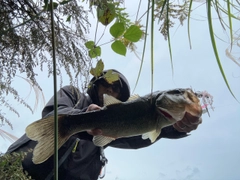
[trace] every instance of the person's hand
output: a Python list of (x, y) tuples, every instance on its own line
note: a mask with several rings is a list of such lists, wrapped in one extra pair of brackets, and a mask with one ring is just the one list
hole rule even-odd
[[(95, 136), (97, 135), (101, 135), (102, 133), (101, 129), (94, 129), (90, 130), (87, 130), (88, 134)], [(86, 112), (88, 112), (96, 110), (100, 110), (101, 108), (101, 107), (95, 104), (90, 104), (87, 109)]]
[(90, 104), (87, 109), (86, 112), (97, 110), (100, 110), (101, 108), (101, 107), (95, 104)]
[(176, 130), (180, 132), (184, 132), (188, 133), (193, 130), (196, 130), (198, 126), (198, 125), (202, 123), (202, 118), (200, 117), (192, 116), (190, 113), (186, 112), (182, 120), (179, 121), (174, 124), (173, 126)]

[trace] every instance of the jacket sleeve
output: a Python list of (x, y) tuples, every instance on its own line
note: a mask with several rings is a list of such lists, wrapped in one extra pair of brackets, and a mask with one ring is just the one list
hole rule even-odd
[[(82, 132), (76, 134), (68, 139), (68, 141), (58, 150), (59, 159), (61, 159), (64, 154), (75, 141), (76, 137), (77, 138), (81, 139), (75, 153), (71, 153), (70, 155), (61, 166), (59, 171), (59, 175), (60, 179), (74, 179), (73, 177), (78, 177), (77, 180), (81, 176), (94, 175), (98, 176), (101, 167), (101, 163), (99, 159), (99, 149), (92, 145), (92, 136), (86, 132)], [(28, 152), (26, 157), (23, 159), (22, 164), (24, 170), (27, 171), (32, 178), (35, 179), (41, 180), (46, 178), (52, 170), (54, 166), (53, 162), (53, 156), (44, 162), (40, 164), (33, 164), (32, 160), (33, 152), (28, 150), (35, 148), (37, 142), (30, 139), (25, 134), (9, 147), (6, 153), (19, 152)], [(80, 93), (78, 89), (71, 86), (65, 86), (59, 90), (57, 94), (58, 104), (58, 114), (77, 114), (85, 111), (89, 104), (91, 104), (91, 99), (84, 95), (85, 94)], [(53, 115), (54, 109), (54, 98), (51, 98), (45, 107), (42, 112), (42, 117), (45, 117)], [(90, 168), (91, 173), (85, 171)], [(97, 179), (95, 178), (88, 178), (91, 179)]]
[[(58, 108), (58, 114), (69, 114), (69, 113), (73, 114), (77, 114), (85, 111), (89, 104), (91, 104), (91, 99), (85, 96), (84, 94), (80, 93), (78, 89), (73, 86), (64, 86), (57, 92)], [(10, 153), (17, 150), (18, 149), (23, 146), (27, 146), (30, 140), (31, 141), (24, 133), (24, 135), (11, 145), (8, 149), (6, 153)], [(44, 108), (42, 112), (42, 116), (43, 118), (54, 114), (54, 97), (52, 97)], [(78, 138), (80, 138), (88, 140), (92, 140), (92, 136), (85, 132), (82, 132), (77, 134)], [(33, 148), (35, 145), (34, 143)]]
[[(80, 92), (79, 89), (73, 86), (64, 86), (57, 92), (58, 108), (58, 114), (73, 114), (71, 115), (79, 114), (83, 112), (85, 112), (88, 107), (92, 102), (92, 101), (89, 96), (87, 96)], [(54, 114), (54, 97), (52, 97), (44, 108), (42, 112), (42, 117), (45, 117), (50, 116)], [(92, 138), (92, 135), (90, 135), (86, 132), (79, 132), (81, 133), (77, 133), (75, 136), (81, 139), (90, 140), (91, 142)]]
[[(86, 96), (73, 86), (64, 86), (57, 92), (58, 108), (58, 114), (78, 114), (85, 111), (89, 104), (91, 104), (91, 99)], [(54, 111), (54, 97), (52, 97), (44, 108), (42, 112), (42, 117), (53, 115)]]
[[(142, 136), (133, 136), (135, 137), (121, 138), (117, 139), (106, 146), (116, 147), (114, 148), (132, 149), (137, 149), (146, 147), (151, 145), (152, 144), (150, 140), (148, 139), (144, 140), (143, 138), (142, 140)], [(174, 126), (169, 126), (162, 129), (161, 133), (157, 139), (154, 143), (156, 143), (159, 139), (164, 138), (173, 139), (177, 139), (185, 137), (189, 136), (188, 135), (188, 134), (183, 132), (179, 132), (172, 127)]]

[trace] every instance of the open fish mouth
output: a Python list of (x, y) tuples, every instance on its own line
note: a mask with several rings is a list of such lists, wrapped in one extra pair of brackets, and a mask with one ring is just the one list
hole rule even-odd
[(188, 112), (194, 116), (200, 117), (202, 113), (200, 102), (198, 98), (194, 92), (190, 89), (174, 89), (176, 90), (167, 91), (160, 95), (156, 101), (156, 106), (158, 110), (159, 114), (160, 113), (169, 120), (173, 122), (181, 120), (184, 116), (186, 112)]
[(166, 118), (171, 119), (173, 118), (170, 114), (163, 110), (159, 108), (158, 107), (158, 112), (165, 116)]

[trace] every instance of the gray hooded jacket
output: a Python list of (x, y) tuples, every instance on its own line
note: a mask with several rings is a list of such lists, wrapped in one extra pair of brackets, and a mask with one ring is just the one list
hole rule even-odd
[[(59, 159), (63, 156), (66, 151), (74, 144), (76, 139), (80, 139), (75, 152), (71, 152), (66, 158), (59, 168), (59, 180), (97, 180), (103, 165), (100, 156), (100, 148), (95, 146), (92, 141), (92, 136), (85, 132), (74, 134), (59, 150)], [(58, 114), (78, 114), (86, 111), (88, 106), (93, 103), (97, 104), (96, 99), (96, 87), (92, 86), (88, 91), (89, 96), (82, 93), (75, 87), (71, 86), (65, 86), (60, 89), (57, 94), (58, 104)], [(54, 167), (54, 163), (53, 156), (41, 164), (33, 165), (32, 158), (32, 152), (29, 152), (22, 163), (23, 167), (33, 179), (40, 180), (46, 179), (53, 169)], [(108, 145), (112, 147), (130, 149), (136, 149), (146, 147), (152, 144), (149, 140), (143, 140), (140, 135), (134, 137), (117, 139)], [(30, 140), (25, 134), (9, 147), (7, 153), (18, 152), (22, 151), (27, 152), (35, 147), (37, 142)], [(186, 137), (186, 133), (181, 133), (177, 131), (171, 126), (163, 129), (158, 139), (158, 140), (162, 137), (175, 139), (176, 138)], [(122, 74), (115, 70), (114, 70), (120, 77), (124, 91), (120, 92), (124, 94), (122, 101), (126, 101), (128, 99), (130, 92), (128, 83), (126, 79)], [(54, 111), (54, 100), (52, 97), (42, 111), (42, 117), (53, 115)], [(97, 81), (94, 78), (90, 82)]]

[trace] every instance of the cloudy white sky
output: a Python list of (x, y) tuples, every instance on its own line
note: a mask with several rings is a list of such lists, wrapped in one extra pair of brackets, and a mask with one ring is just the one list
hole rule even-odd
[[(162, 139), (156, 143), (149, 147), (137, 150), (126, 150), (111, 148), (106, 149), (106, 155), (109, 161), (106, 174), (105, 180), (143, 180), (147, 179), (156, 180), (232, 180), (240, 180), (240, 104), (232, 96), (229, 92), (220, 73), (211, 45), (206, 17), (205, 5), (192, 12), (194, 19), (191, 20), (191, 30), (192, 50), (189, 47), (186, 21), (184, 26), (173, 28), (171, 31), (171, 40), (174, 70), (174, 75), (172, 75), (168, 46), (166, 42), (157, 30), (160, 25), (156, 25), (154, 48), (154, 90), (164, 90), (176, 88), (191, 88), (196, 91), (208, 91), (214, 98), (214, 111), (210, 110), (210, 117), (206, 114), (203, 115), (203, 122), (196, 131), (191, 132), (190, 136), (186, 138), (176, 140)], [(109, 50), (110, 45), (105, 45), (102, 50), (102, 59), (104, 60), (106, 69), (113, 68), (122, 72), (128, 79), (131, 87), (133, 90), (136, 80), (140, 62), (133, 53), (128, 52), (126, 57), (120, 56)], [(214, 25), (216, 34), (227, 42), (218, 40), (217, 45), (222, 64), (229, 83), (236, 97), (240, 102), (240, 71), (239, 67), (225, 55), (225, 50), (228, 46), (229, 41), (228, 37), (219, 24), (217, 19), (214, 19)], [(26, 126), (30, 123), (40, 118), (43, 105), (40, 103), (38, 108), (33, 115), (26, 109), (20, 105), (15, 104), (21, 113), (20, 118), (10, 114), (9, 116), (15, 129), (11, 130), (7, 126), (3, 126), (2, 129), (11, 133), (18, 137), (22, 135)], [(142, 95), (149, 93), (151, 88), (150, 73), (150, 46), (147, 47), (143, 70), (137, 87), (134, 93)], [(52, 78), (47, 78), (46, 73), (39, 72), (39, 79), (46, 101), (53, 95)], [(29, 93), (29, 87), (27, 83), (20, 79), (14, 81), (20, 89), (20, 93), (26, 98)], [(129, 9), (131, 17), (135, 17), (137, 0), (125, 2)], [(7, 148), (11, 143), (5, 140), (0, 137), (0, 151), (5, 152)], [(28, 98), (28, 102), (34, 105), (35, 99), (33, 91)], [(142, 52), (142, 43), (137, 43), (138, 48), (137, 50), (140, 56)], [(240, 29), (240, 24), (235, 23), (234, 29)], [(64, 80), (63, 85), (69, 84), (67, 80)], [(142, 5), (143, 10), (147, 5)], [(235, 55), (239, 57), (239, 52)]]

